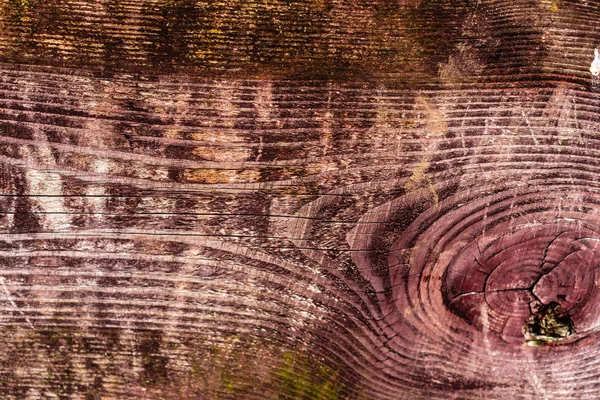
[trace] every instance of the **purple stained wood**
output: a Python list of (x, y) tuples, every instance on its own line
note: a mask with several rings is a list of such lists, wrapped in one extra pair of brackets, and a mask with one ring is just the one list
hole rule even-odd
[(600, 4), (594, 1), (317, 1), (19, 1), (0, 6), (0, 398), (121, 399), (597, 399), (597, 354), (600, 319), (599, 93), (589, 76)]

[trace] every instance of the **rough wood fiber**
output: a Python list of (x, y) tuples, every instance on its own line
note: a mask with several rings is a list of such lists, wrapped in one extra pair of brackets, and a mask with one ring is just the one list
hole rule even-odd
[[(588, 68), (599, 38), (600, 3), (591, 0), (535, 1), (344, 1), (340, 0), (246, 1), (1, 0), (0, 5), (0, 324), (0, 398), (122, 399), (595, 399), (599, 389), (600, 263), (599, 94), (590, 87)], [(523, 330), (552, 301), (569, 317), (575, 332), (556, 341), (529, 347)]]

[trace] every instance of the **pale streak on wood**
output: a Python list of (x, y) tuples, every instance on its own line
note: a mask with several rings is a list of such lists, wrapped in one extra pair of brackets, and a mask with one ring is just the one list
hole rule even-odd
[[(62, 178), (60, 174), (42, 170), (26, 169), (26, 178), (29, 194), (45, 197), (37, 201), (38, 207), (45, 213), (52, 215), (51, 219), (47, 219), (50, 229), (55, 230), (65, 230), (72, 224), (64, 205)], [(50, 148), (47, 144), (47, 138), (37, 129), (33, 129), (33, 137), (35, 142), (35, 146), (33, 150), (29, 147), (25, 146), (20, 147), (23, 159), (30, 162), (40, 161), (52, 167), (57, 166)]]

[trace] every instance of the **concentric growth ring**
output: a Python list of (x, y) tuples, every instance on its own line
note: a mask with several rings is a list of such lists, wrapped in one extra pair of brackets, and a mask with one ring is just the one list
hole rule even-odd
[[(493, 190), (483, 186), (458, 189), (449, 185), (435, 187), (441, 201), (434, 205), (430, 190), (414, 191), (366, 213), (349, 238), (351, 245), (360, 251), (353, 256), (354, 261), (379, 294), (382, 311), (387, 317), (386, 333), (398, 346), (405, 346), (412, 336), (422, 344), (431, 341), (445, 343), (449, 341), (467, 348), (482, 340), (508, 355), (518, 353), (527, 342), (526, 325), (535, 313), (548, 304), (556, 304), (562, 315), (571, 319), (574, 329), (555, 342), (574, 343), (596, 332), (600, 305), (597, 270), (600, 265), (600, 224), (600, 208), (593, 195), (576, 189), (582, 187), (572, 183), (532, 179), (528, 185), (510, 182), (494, 185)], [(382, 243), (395, 233), (395, 238), (388, 248), (386, 268), (378, 255)], [(398, 219), (410, 209), (417, 215), (406, 227)], [(399, 227), (394, 233), (374, 222)]]
[[(393, 244), (389, 257), (390, 281), (397, 310), (422, 309), (422, 320), (439, 321), (448, 320), (448, 311), (461, 319), (470, 327), (463, 328), (486, 333), (508, 346), (524, 344), (523, 326), (533, 312), (541, 306), (555, 301), (572, 318), (580, 337), (598, 324), (593, 311), (599, 304), (596, 270), (600, 263), (597, 256), (600, 239), (600, 226), (594, 224), (598, 216), (595, 204), (586, 204), (580, 193), (570, 197), (569, 185), (546, 186), (547, 191), (516, 189), (497, 190), (487, 194), (480, 190), (470, 190), (466, 193), (452, 195), (420, 215)], [(431, 312), (441, 313), (432, 317)]]

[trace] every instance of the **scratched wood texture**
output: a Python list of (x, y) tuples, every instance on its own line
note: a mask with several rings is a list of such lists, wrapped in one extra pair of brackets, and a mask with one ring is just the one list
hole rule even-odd
[[(600, 98), (587, 72), (600, 36), (600, 2), (591, 0), (249, 0), (0, 0), (0, 398), (16, 399), (596, 399), (600, 388), (600, 249)], [(550, 345), (527, 346), (524, 327), (538, 307), (556, 302), (572, 322), (575, 331)]]

